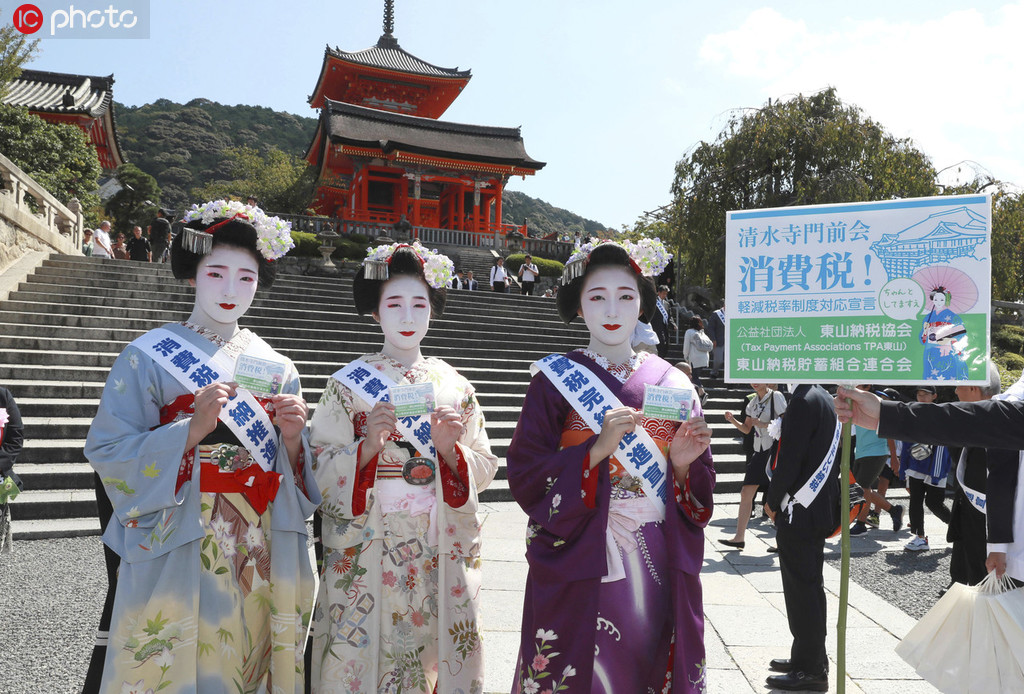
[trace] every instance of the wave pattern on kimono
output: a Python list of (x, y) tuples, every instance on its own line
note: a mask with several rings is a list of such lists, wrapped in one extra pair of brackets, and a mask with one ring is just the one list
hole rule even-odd
[[(715, 474), (709, 448), (692, 463), (683, 487), (675, 483), (664, 521), (653, 516), (640, 484), (613, 458), (589, 469), (589, 451), (597, 437), (542, 373), (532, 380), (507, 457), (510, 489), (530, 518), (527, 533), (527, 557), (529, 564), (519, 658), (513, 693), (532, 694), (542, 691), (617, 694), (621, 692), (704, 692), (706, 685), (701, 584), (698, 576), (703, 558), (703, 528), (710, 521)], [(640, 355), (636, 364), (615, 375), (578, 350), (566, 356), (593, 371), (626, 406), (642, 409), (644, 382), (689, 388), (687, 377), (654, 355)], [(665, 454), (678, 423), (644, 418), (641, 423)], [(624, 566), (625, 578), (610, 581), (609, 552), (617, 552)], [(699, 403), (695, 403), (695, 415), (701, 414)]]
[[(222, 422), (197, 448), (184, 454), (193, 402), (192, 393), (144, 353), (130, 344), (113, 364), (84, 452), (102, 479), (115, 511), (103, 540), (122, 558), (102, 684), (102, 692), (149, 691), (176, 694), (218, 692), (303, 692), (302, 651), (313, 605), (315, 583), (308, 555), (305, 520), (320, 503), (307, 444), (300, 459), (301, 480), (296, 480), (276, 428), (278, 452), (273, 470), (261, 477), (264, 499), (252, 503), (255, 493), (224, 483), (236, 471), (251, 471), (249, 453)], [(300, 394), (299, 380), (292, 363), (245, 329), (223, 347), (232, 357), (245, 352), (287, 364), (285, 393)], [(163, 326), (210, 356), (219, 346), (179, 323)], [(258, 399), (273, 421), (272, 402)]]
[(497, 460), (490, 450), (482, 413), (471, 385), (444, 361), (426, 358), (409, 370), (381, 353), (360, 358), (398, 384), (433, 382), (436, 405), (448, 405), (461, 413), (465, 429), (456, 446), (459, 473), (453, 473), (446, 462), (438, 461), (436, 478), (426, 487), (413, 487), (396, 473), (411, 455), (395, 434), (380, 454), (360, 471), (357, 462), (370, 406), (337, 380), (330, 379), (313, 417), (311, 430), (315, 475), (322, 491), (324, 562), (317, 608), (313, 658), (313, 690), (320, 693), (428, 692), (475, 693), (483, 692), (483, 661), (479, 615), (480, 585), (480, 525), (477, 493), (489, 484), (497, 469)]

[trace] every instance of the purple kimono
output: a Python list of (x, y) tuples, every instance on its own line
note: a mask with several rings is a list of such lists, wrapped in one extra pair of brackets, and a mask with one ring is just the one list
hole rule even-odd
[[(518, 503), (530, 517), (527, 533), (528, 577), (525, 596), (520, 649), (513, 694), (539, 694), (550, 691), (590, 693), (705, 692), (702, 593), (698, 574), (703, 560), (703, 528), (711, 518), (715, 477), (710, 448), (693, 461), (685, 484), (670, 493), (664, 522), (655, 519), (638, 483), (616, 462), (605, 459), (589, 471), (589, 452), (596, 438), (544, 374), (539, 374), (532, 380), (507, 457), (509, 485)], [(623, 383), (580, 351), (566, 355), (591, 371), (627, 406), (642, 409), (644, 382), (688, 388), (688, 378), (663, 360), (651, 354)], [(665, 451), (679, 423), (645, 418), (645, 428)], [(613, 552), (622, 558), (618, 581), (607, 582)], [(694, 415), (701, 415), (700, 403), (694, 402)]]

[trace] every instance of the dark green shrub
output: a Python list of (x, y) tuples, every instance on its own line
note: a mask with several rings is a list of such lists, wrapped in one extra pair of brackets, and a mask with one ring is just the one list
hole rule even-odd
[(1019, 354), (1024, 353), (1024, 327), (1007, 324), (993, 327), (991, 338), (993, 348), (1013, 353)]
[[(541, 277), (561, 277), (564, 269), (563, 263), (556, 261), (533, 256), (532, 259), (539, 269)], [(522, 253), (516, 253), (508, 256), (505, 260), (505, 265), (510, 274), (517, 275), (519, 267), (523, 264), (526, 255)]]

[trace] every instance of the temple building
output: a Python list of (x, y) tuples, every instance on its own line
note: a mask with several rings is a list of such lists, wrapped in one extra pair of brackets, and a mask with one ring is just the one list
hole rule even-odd
[(96, 149), (100, 163), (105, 173), (112, 174), (123, 161), (114, 120), (112, 89), (114, 81), (113, 75), (106, 77), (88, 76), (23, 69), (19, 77), (11, 81), (2, 99), (3, 103), (27, 108), (29, 112), (49, 122), (74, 124), (83, 130)]
[(385, 0), (384, 33), (372, 48), (351, 52), (326, 47), (321, 73), (308, 103), (321, 111), (319, 124), (305, 159), (317, 169), (317, 182), (311, 207), (319, 214), (359, 223), (394, 224), (405, 218), (413, 227), (425, 227), (492, 236), (514, 228), (500, 223), (502, 191), (510, 177), (532, 175), (545, 165), (527, 155), (519, 129), (456, 123), (439, 119), (471, 79), (470, 71), (434, 66), (403, 50), (393, 35), (393, 0)]

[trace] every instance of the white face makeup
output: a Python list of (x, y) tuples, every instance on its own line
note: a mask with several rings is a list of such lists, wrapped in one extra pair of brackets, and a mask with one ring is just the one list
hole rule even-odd
[(252, 252), (232, 246), (216, 246), (212, 251), (201, 259), (197, 268), (196, 278), (188, 281), (196, 288), (196, 298), (191, 320), (210, 329), (218, 330), (224, 326), (234, 324), (251, 306), (258, 284), (258, 263)]
[(580, 312), (590, 332), (592, 349), (607, 357), (606, 350), (616, 351), (631, 350), (630, 341), (638, 320), (641, 304), (636, 275), (624, 267), (606, 266), (595, 269), (587, 275), (582, 288), (580, 303)]
[(399, 353), (418, 353), (419, 346), (428, 329), (431, 312), (427, 285), (423, 280), (407, 275), (399, 275), (385, 282), (382, 287), (378, 309), (372, 316), (380, 323), (385, 340), (384, 353), (397, 358)]

